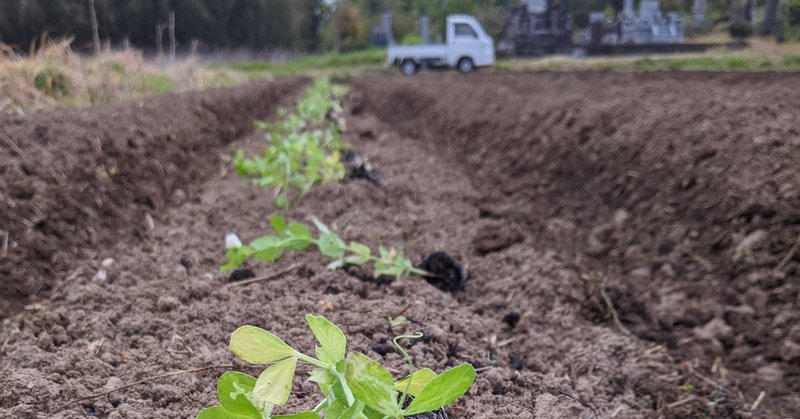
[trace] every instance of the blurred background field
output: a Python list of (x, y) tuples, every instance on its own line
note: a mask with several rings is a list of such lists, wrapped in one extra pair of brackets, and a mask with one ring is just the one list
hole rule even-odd
[[(292, 0), (219, 0), (152, 1), (138, 0), (66, 0), (55, 2), (40, 0), (4, 0), (0, 5), (0, 113), (22, 113), (54, 106), (82, 106), (156, 94), (234, 85), (248, 80), (299, 74), (316, 75), (389, 70), (385, 64), (385, 50), (378, 40), (386, 11), (392, 12), (390, 27), (394, 39), (401, 44), (422, 43), (420, 18), (429, 16), (431, 41), (442, 41), (444, 17), (454, 13), (474, 14), (498, 44), (510, 10), (524, 3), (520, 0)], [(686, 42), (720, 45), (703, 53), (600, 56), (582, 57), (580, 53), (502, 59), (488, 71), (557, 71), (580, 70), (643, 71), (800, 71), (800, 0), (782, 0), (777, 3), (780, 31), (764, 36), (762, 23), (774, 0), (704, 0), (708, 10), (702, 26), (687, 25)], [(583, 41), (592, 12), (601, 11), (609, 20), (623, 9), (623, 0), (551, 0), (570, 12), (576, 46)], [(678, 13), (690, 23), (695, 0), (680, 1), (663, 0), (660, 4), (662, 11)], [(753, 37), (732, 39), (728, 29), (745, 21)]]

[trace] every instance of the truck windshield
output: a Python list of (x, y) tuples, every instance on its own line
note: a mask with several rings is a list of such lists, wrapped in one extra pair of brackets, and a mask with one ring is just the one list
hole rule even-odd
[(456, 23), (454, 28), (456, 37), (478, 38), (478, 36), (474, 29), (468, 24), (464, 23)]

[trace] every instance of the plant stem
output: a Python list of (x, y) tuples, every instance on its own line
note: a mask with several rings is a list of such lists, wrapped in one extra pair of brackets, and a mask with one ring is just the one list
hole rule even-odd
[(330, 371), (340, 382), (346, 397), (348, 406), (352, 406), (356, 401), (351, 390), (347, 384), (345, 377), (338, 371), (337, 371), (335, 366), (322, 361), (299, 352), (295, 350), (295, 357), (299, 360), (323, 369)]
[(350, 389), (348, 385), (345, 377), (334, 368), (333, 367), (333, 372), (341, 384), (346, 397), (348, 406), (352, 406), (356, 401), (351, 389)]
[(324, 369), (329, 369), (334, 367), (329, 364), (317, 359), (304, 354), (297, 351), (296, 350), (294, 356), (299, 360), (315, 366)]
[(410, 388), (413, 377), (411, 377), (415, 371), (415, 367), (412, 359), (405, 349), (399, 344), (399, 340), (404, 339), (419, 339), (423, 337), (423, 333), (417, 332), (412, 335), (401, 335), (394, 338), (392, 342), (408, 363), (409, 369), (409, 377), (410, 377), (405, 389), (402, 394), (400, 405), (401, 411), (405, 404), (408, 392)]

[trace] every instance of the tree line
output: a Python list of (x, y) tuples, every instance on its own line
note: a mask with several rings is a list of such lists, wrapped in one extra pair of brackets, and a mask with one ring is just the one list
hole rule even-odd
[[(507, 8), (520, 4), (522, 0), (94, 0), (100, 39), (116, 46), (126, 42), (137, 48), (155, 50), (164, 33), (171, 11), (176, 15), (175, 36), (180, 49), (185, 50), (195, 41), (204, 49), (246, 48), (256, 50), (280, 49), (305, 52), (356, 49), (367, 46), (374, 28), (381, 25), (382, 16), (389, 10), (393, 14), (392, 28), (396, 41), (415, 40), (419, 32), (418, 17), (423, 14), (429, 16), (431, 32), (434, 39), (443, 37), (445, 17), (450, 14), (463, 13), (475, 15), (495, 38), (501, 33)], [(89, 9), (90, 0), (1, 0), (0, 5), (0, 42), (24, 48), (45, 31), (52, 37), (74, 36), (76, 48), (90, 48), (92, 44), (92, 27)], [(743, 10), (763, 7), (771, 0), (707, 0), (711, 24), (736, 20)], [(605, 10), (612, 13), (622, 8), (623, 0), (550, 0), (560, 2), (574, 17), (576, 29), (585, 26), (590, 12)], [(662, 9), (690, 15), (693, 0), (662, 0)], [(795, 23), (800, 0), (784, 0), (785, 14)]]
[[(156, 41), (166, 29), (170, 13), (175, 12), (175, 34), (178, 44), (185, 48), (196, 40), (206, 48), (246, 48), (261, 49), (274, 48), (313, 51), (320, 47), (322, 20), (331, 7), (323, 0), (94, 0), (100, 38), (114, 45), (126, 42), (138, 48), (157, 49)], [(74, 36), (77, 48), (90, 47), (92, 42), (92, 26), (88, 0), (1, 0), (0, 5), (0, 41), (23, 48), (46, 31), (50, 37)]]

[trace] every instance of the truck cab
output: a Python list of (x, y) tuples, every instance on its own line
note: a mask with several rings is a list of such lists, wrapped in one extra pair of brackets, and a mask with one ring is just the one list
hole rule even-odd
[(403, 74), (412, 75), (422, 68), (454, 68), (463, 73), (471, 72), (477, 68), (492, 65), (495, 60), (495, 53), (494, 42), (474, 17), (466, 15), (452, 15), (447, 18), (446, 31), (446, 42), (442, 44), (417, 45), (401, 46), (390, 45), (387, 52), (387, 64), (398, 66)]

